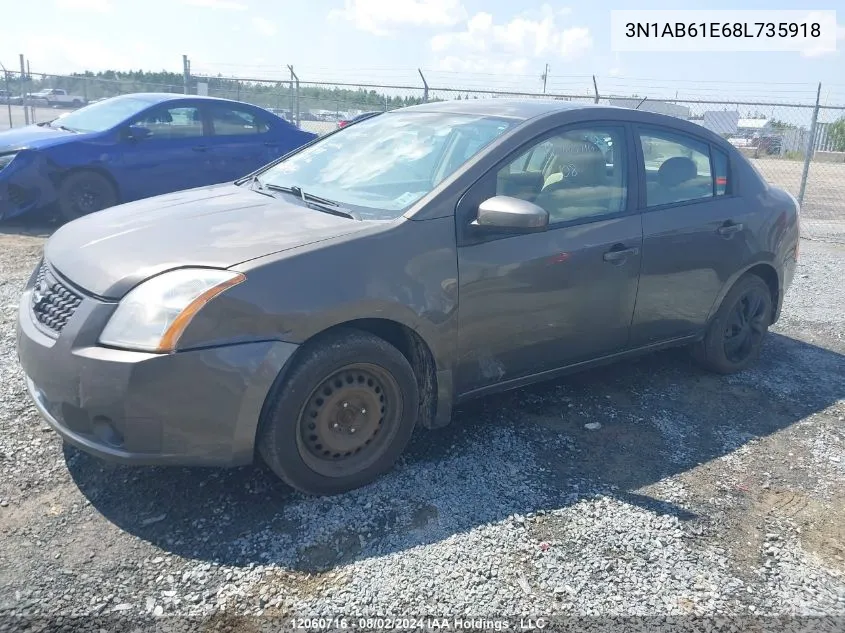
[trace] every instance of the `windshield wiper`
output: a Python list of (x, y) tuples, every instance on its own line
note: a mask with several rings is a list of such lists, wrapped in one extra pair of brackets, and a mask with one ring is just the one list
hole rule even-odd
[(73, 133), (78, 133), (78, 131), (67, 127), (63, 125), (57, 125), (55, 126), (51, 124), (49, 126), (55, 129), (58, 129)]
[(251, 192), (252, 191), (272, 198), (276, 198), (273, 194), (266, 190), (263, 183), (257, 175), (256, 175), (246, 181), (242, 181), (236, 184), (239, 185), (249, 183)]
[(286, 187), (267, 183), (262, 186), (269, 190), (292, 194), (298, 197), (308, 206), (317, 210), (341, 217), (357, 220), (361, 220), (360, 216), (347, 209), (342, 209), (337, 202), (305, 192), (297, 186)]
[(301, 198), (303, 202), (313, 201), (325, 205), (336, 207), (340, 206), (337, 202), (316, 196), (312, 194), (304, 192), (299, 186), (293, 186), (287, 187), (271, 184), (266, 185), (270, 189), (287, 193), (291, 193)]

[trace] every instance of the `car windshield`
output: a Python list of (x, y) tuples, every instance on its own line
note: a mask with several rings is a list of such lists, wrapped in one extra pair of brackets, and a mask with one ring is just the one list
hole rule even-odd
[(120, 97), (88, 105), (54, 121), (50, 125), (54, 127), (61, 127), (80, 132), (101, 132), (112, 128), (153, 104), (145, 100), (128, 97)]
[(263, 184), (282, 187), (296, 187), (309, 194), (329, 199), (354, 210), (364, 219), (395, 219), (488, 144), (516, 123), (512, 120), (485, 116), (445, 113), (398, 111), (368, 118), (308, 147), (259, 175)]

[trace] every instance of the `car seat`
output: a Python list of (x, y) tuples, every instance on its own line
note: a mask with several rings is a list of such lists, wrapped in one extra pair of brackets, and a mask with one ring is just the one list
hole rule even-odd
[(655, 206), (705, 197), (712, 195), (712, 182), (710, 176), (699, 176), (697, 165), (691, 158), (683, 156), (676, 156), (668, 159), (661, 164), (658, 170), (656, 182), (649, 184), (647, 195), (648, 206)]

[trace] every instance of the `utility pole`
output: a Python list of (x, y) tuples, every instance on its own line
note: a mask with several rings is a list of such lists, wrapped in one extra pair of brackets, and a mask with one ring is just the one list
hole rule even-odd
[(190, 62), (187, 55), (183, 55), (183, 90), (184, 94), (189, 94), (190, 82)]
[(541, 76), (541, 78), (543, 82), (543, 94), (546, 94), (546, 89), (549, 70), (549, 65), (550, 64), (546, 63), (544, 72)]
[(25, 85), (26, 71), (26, 66), (24, 56), (25, 55), (21, 54), (19, 55), (20, 67), (21, 93), (23, 110), (24, 110), (25, 125), (30, 125), (29, 114), (27, 107), (27, 102)]

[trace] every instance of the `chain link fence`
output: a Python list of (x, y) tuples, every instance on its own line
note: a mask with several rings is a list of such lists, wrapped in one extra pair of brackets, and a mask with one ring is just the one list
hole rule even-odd
[(158, 92), (207, 95), (251, 103), (269, 110), (304, 129), (320, 134), (332, 131), (345, 121), (365, 112), (384, 111), (431, 101), (501, 98), (550, 99), (636, 108), (687, 119), (723, 136), (749, 158), (769, 182), (788, 191), (802, 202), (802, 232), (805, 237), (845, 243), (845, 106), (814, 103), (769, 103), (745, 98), (733, 101), (728, 94), (722, 99), (654, 99), (643, 96), (608, 96), (595, 93), (571, 94), (465, 89), (459, 86), (429, 86), (420, 71), (420, 85), (400, 85), (342, 82), (301, 82), (291, 67), (289, 77), (256, 78), (192, 75), (187, 66), (183, 77), (175, 73), (108, 73), (68, 75), (4, 72), (0, 93), (0, 130), (51, 120), (78, 107), (117, 95), (139, 92)]

